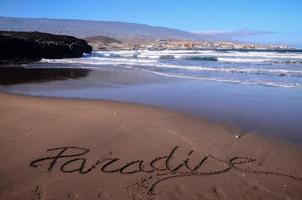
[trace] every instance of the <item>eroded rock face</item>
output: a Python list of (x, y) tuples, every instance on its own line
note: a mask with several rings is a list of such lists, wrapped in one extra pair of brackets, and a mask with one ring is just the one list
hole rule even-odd
[(75, 38), (75, 37), (63, 35), (55, 35), (46, 33), (36, 32), (14, 32), (0, 31), (0, 64), (16, 64), (33, 62), (38, 61), (43, 58), (48, 58), (52, 59), (61, 58), (68, 58), (81, 57), (85, 53), (91, 53), (92, 47), (84, 40)]

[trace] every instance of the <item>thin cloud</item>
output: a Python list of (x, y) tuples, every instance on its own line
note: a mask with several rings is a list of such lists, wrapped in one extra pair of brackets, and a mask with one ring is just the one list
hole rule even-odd
[(258, 30), (240, 29), (242, 30), (232, 31), (194, 31), (194, 33), (203, 36), (213, 37), (222, 38), (234, 38), (252, 36), (269, 34), (273, 34), (276, 32), (268, 31)]

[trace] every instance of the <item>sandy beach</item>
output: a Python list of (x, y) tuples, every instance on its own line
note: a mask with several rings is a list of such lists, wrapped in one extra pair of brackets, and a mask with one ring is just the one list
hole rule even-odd
[(0, 93), (0, 148), (0, 199), (298, 199), (302, 199), (302, 150), (301, 146), (258, 136), (254, 134), (244, 134), (240, 137), (237, 129), (191, 116), (155, 107), (111, 101), (40, 98)]
[(211, 1), (105, 1), (89, 0), (85, 1), (30, 0), (26, 1), (0, 1), (0, 191), (0, 200), (302, 200), (302, 59), (301, 15), (302, 1)]

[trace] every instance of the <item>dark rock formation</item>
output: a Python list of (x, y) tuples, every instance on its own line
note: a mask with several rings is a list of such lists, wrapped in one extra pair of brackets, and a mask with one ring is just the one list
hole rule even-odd
[(81, 57), (85, 53), (91, 53), (92, 48), (85, 40), (74, 38), (76, 37), (61, 35), (55, 35), (46, 33), (36, 32), (14, 32), (0, 31), (0, 64), (16, 64), (32, 62), (38, 61), (43, 58), (48, 58), (52, 59), (61, 58), (68, 58)]

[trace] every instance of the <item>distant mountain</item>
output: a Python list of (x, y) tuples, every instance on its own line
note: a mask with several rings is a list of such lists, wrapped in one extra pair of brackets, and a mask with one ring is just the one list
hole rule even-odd
[(102, 35), (119, 39), (173, 39), (196, 40), (201, 40), (206, 39), (199, 35), (192, 33), (184, 31), (162, 27), (151, 26), (142, 24), (131, 23), (121, 22), (97, 21), (62, 19), (31, 18), (0, 17), (0, 30), (7, 31), (36, 31), (57, 34), (69, 35), (84, 38)]

